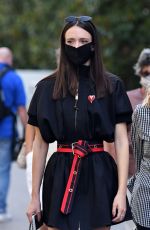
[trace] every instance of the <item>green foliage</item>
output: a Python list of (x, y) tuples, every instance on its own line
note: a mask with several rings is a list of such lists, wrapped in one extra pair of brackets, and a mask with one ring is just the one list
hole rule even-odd
[(150, 14), (150, 0), (144, 0), (140, 1), (134, 0), (82, 0), (33, 0), (0, 0), (0, 26), (1, 30), (0, 37), (0, 42), (1, 46), (8, 46), (13, 50), (15, 57), (15, 66), (19, 68), (49, 68), (51, 69), (56, 67), (55, 56), (55, 50), (59, 45), (59, 38), (65, 17), (69, 15), (89, 15), (93, 17), (93, 20), (97, 27), (101, 35), (101, 41), (103, 49), (103, 56), (105, 65), (108, 70), (122, 77), (128, 89), (135, 87), (137, 78), (133, 78), (134, 73), (132, 68), (136, 61), (141, 50), (145, 47), (149, 47), (149, 34), (150, 22), (149, 18)]
[(148, 0), (139, 1), (135, 0), (113, 1), (109, 0), (105, 0), (100, 2), (101, 3), (97, 12), (99, 11), (101, 16), (99, 19), (99, 23), (102, 25), (102, 29), (103, 37), (102, 39), (104, 48), (104, 55), (106, 62), (107, 66), (114, 72), (122, 77), (126, 84), (127, 88), (131, 88), (135, 86), (137, 78), (131, 78), (134, 74), (133, 70), (133, 66), (137, 60), (139, 54), (144, 47), (148, 47), (150, 46), (148, 30), (150, 26), (150, 22), (149, 18), (150, 14), (150, 1)]

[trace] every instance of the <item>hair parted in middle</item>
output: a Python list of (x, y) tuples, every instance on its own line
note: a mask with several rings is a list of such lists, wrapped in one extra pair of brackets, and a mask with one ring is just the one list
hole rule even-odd
[(76, 25), (77, 26), (85, 30), (91, 34), (92, 38), (92, 46), (94, 50), (94, 54), (92, 56), (90, 60), (90, 77), (94, 84), (95, 85), (96, 93), (97, 98), (103, 97), (104, 95), (110, 91), (111, 91), (111, 86), (109, 80), (108, 74), (105, 72), (102, 59), (102, 53), (100, 45), (98, 32), (95, 26), (90, 19), (89, 21), (74, 20), (74, 21), (66, 23), (61, 33), (60, 40), (60, 60), (58, 68), (54, 75), (56, 76), (56, 79), (54, 87), (53, 96), (54, 99), (57, 99), (61, 97), (65, 97), (68, 91), (72, 94), (71, 95), (75, 96), (77, 90), (78, 84), (78, 80), (77, 71), (73, 64), (70, 63), (65, 53), (65, 35), (67, 31), (67, 30)]

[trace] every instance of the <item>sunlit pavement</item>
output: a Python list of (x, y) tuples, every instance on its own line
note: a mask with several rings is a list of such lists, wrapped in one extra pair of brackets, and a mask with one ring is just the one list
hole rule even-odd
[(15, 162), (14, 164), (13, 162), (12, 167), (11, 180), (11, 184), (8, 199), (8, 212), (11, 213), (12, 217), (12, 220), (8, 222), (4, 223), (0, 223), (0, 230), (25, 230), (29, 229), (28, 221), (26, 216), (26, 212), (27, 204), (29, 200), (29, 197), (26, 185), (25, 176), (25, 170), (23, 169), (19, 169)]

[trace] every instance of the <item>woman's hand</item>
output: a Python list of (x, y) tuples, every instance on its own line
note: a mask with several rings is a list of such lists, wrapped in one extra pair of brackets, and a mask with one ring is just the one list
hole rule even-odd
[(114, 199), (112, 210), (112, 214), (113, 218), (112, 221), (115, 222), (119, 222), (123, 220), (125, 216), (126, 212), (126, 195), (117, 193), (117, 194)]
[(35, 214), (37, 214), (38, 218), (39, 221), (41, 217), (41, 209), (40, 198), (36, 198), (38, 199), (32, 199), (27, 209), (27, 213), (26, 213), (30, 223), (31, 223), (32, 219), (32, 215)]

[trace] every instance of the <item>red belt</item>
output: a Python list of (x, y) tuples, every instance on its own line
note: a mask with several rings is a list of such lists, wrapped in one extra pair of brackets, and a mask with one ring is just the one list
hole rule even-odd
[(80, 140), (70, 145), (65, 145), (58, 144), (57, 152), (60, 152), (73, 153), (74, 156), (71, 168), (69, 177), (67, 183), (61, 206), (61, 212), (65, 214), (67, 214), (71, 212), (71, 210), (74, 198), (78, 180), (79, 178), (81, 166), (81, 159), (90, 153), (96, 152), (100, 152), (104, 151), (103, 146), (102, 144), (88, 144), (88, 142), (86, 141)]

